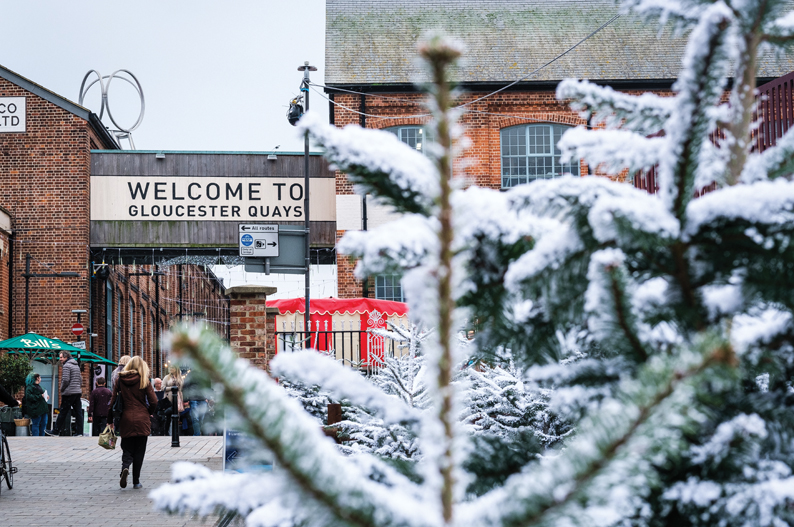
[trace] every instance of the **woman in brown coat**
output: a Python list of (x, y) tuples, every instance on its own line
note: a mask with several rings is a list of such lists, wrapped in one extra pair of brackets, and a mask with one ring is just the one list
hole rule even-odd
[(141, 489), (140, 474), (145, 453), (147, 441), (151, 431), (151, 423), (150, 416), (157, 406), (158, 400), (149, 381), (149, 367), (141, 357), (135, 355), (119, 374), (119, 380), (114, 387), (110, 408), (114, 408), (117, 397), (121, 397), (123, 406), (118, 433), (121, 437), (122, 459), (122, 469), (120, 477), (120, 487), (126, 488), (130, 465), (132, 465), (133, 481), (133, 489)]

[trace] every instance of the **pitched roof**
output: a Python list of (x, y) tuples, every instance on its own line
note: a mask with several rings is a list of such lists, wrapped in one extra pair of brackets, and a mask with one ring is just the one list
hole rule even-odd
[(0, 77), (24, 89), (66, 111), (83, 119), (89, 123), (103, 142), (107, 148), (119, 148), (118, 143), (107, 130), (96, 115), (88, 109), (75, 103), (56, 93), (36, 83), (1, 65), (0, 66)]
[[(427, 79), (416, 55), (416, 42), (429, 31), (440, 30), (464, 43), (467, 53), (454, 75), (456, 81), (466, 83), (503, 82), (517, 80), (576, 44), (618, 13), (618, 8), (612, 0), (326, 0), (326, 42), (325, 81), (327, 85), (407, 84)], [(623, 15), (566, 55), (528, 78), (527, 82), (552, 82), (571, 77), (599, 80), (628, 80), (639, 81), (675, 79), (679, 72), (687, 37), (674, 36), (669, 29), (660, 30), (659, 25)], [(770, 55), (760, 61), (759, 78), (774, 78), (794, 70), (794, 55), (774, 59)]]

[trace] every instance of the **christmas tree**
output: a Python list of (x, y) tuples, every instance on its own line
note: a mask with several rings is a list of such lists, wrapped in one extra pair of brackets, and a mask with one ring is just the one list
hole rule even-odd
[[(672, 97), (631, 96), (583, 81), (564, 81), (557, 94), (602, 128), (567, 131), (560, 144), (563, 154), (613, 173), (657, 167), (661, 192), (654, 196), (602, 177), (544, 179), (503, 192), (469, 187), (452, 173), (466, 146), (447, 73), (461, 52), (454, 44), (435, 37), (419, 48), (433, 75), (428, 97), (436, 143), (425, 158), (387, 134), (353, 128), (338, 131), (309, 114), (300, 122), (357, 187), (404, 214), (392, 224), (346, 236), (340, 248), (359, 259), (359, 275), (400, 272), (413, 318), (436, 330), (423, 343), (428, 409), (421, 412), (377, 388), (356, 373), (313, 353), (282, 354), (275, 365), (379, 415), (384, 423), (415, 427), (422, 458), (415, 477), (408, 477), (371, 455), (343, 456), (315, 424), (273, 381), (234, 356), (213, 334), (194, 329), (175, 332), (172, 351), (191, 357), (202, 376), (222, 389), (224, 403), (236, 411), (234, 426), (248, 433), (275, 457), (279, 470), (267, 475), (220, 476), (180, 465), (173, 484), (154, 493), (156, 505), (164, 510), (210, 512), (216, 508), (238, 511), (250, 525), (374, 526), (665, 525), (794, 525), (794, 397), (791, 382), (794, 367), (793, 278), (794, 274), (794, 134), (788, 133), (763, 154), (751, 152), (757, 63), (761, 51), (784, 52), (794, 38), (794, 18), (788, 2), (770, 0), (696, 1), (631, 0), (623, 6), (689, 33), (689, 41)], [(483, 444), (459, 418), (465, 414), (456, 368), (474, 354), (495, 369), (514, 361), (520, 380), (548, 391), (544, 404), (559, 420), (549, 437), (562, 448), (545, 456), (538, 442), (507, 440)], [(460, 345), (456, 330), (475, 317), (478, 322), (477, 350)], [(713, 180), (720, 188), (695, 200), (695, 191)], [(490, 417), (479, 421), (498, 432), (506, 421)]]

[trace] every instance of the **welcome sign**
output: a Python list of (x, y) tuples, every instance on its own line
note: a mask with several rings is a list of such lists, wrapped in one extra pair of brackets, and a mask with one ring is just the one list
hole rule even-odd
[[(91, 176), (91, 221), (227, 221), (256, 222), (301, 221), (305, 220), (304, 201), (304, 186), (302, 178), (182, 176)], [(331, 178), (314, 178), (310, 182), (311, 221), (335, 221), (335, 180)]]

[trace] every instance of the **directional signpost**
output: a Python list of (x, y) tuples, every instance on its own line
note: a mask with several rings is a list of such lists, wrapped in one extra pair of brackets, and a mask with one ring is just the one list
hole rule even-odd
[[(305, 242), (306, 232), (303, 226), (291, 225), (240, 225), (240, 255), (245, 257), (245, 272), (268, 274), (272, 273), (306, 274), (306, 263)], [(278, 228), (274, 238), (270, 241), (264, 241), (264, 236), (271, 233), (260, 228), (267, 227)], [(261, 253), (251, 253), (255, 251), (265, 251), (275, 251), (276, 256), (268, 256)], [(257, 227), (261, 230), (254, 231), (247, 229), (243, 231), (243, 227)], [(268, 244), (266, 247), (256, 247), (258, 239), (261, 245)], [(277, 243), (275, 247), (268, 245), (271, 243)]]
[(240, 224), (238, 229), (239, 235), (239, 255), (247, 257), (274, 258), (279, 257), (279, 225), (275, 224)]

